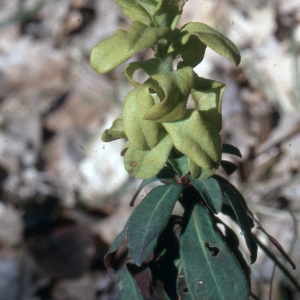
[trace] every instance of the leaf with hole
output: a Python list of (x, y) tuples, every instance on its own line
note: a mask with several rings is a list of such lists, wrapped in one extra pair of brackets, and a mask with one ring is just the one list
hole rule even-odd
[(191, 295), (193, 299), (218, 300), (227, 300), (235, 299), (238, 294), (240, 300), (245, 300), (249, 299), (249, 287), (246, 277), (236, 259), (216, 229), (206, 208), (200, 204), (196, 203), (193, 208), (186, 208), (183, 218), (182, 232), (180, 238), (181, 258), (188, 291)]
[(127, 242), (131, 258), (139, 267), (143, 261), (143, 260), (147, 247), (163, 230), (167, 224), (177, 200), (183, 188), (183, 185), (165, 185), (156, 187), (149, 192), (132, 214), (129, 222), (128, 229)]

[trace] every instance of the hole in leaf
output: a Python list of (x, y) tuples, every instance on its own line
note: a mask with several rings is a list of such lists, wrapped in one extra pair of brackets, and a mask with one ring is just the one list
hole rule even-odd
[(183, 288), (183, 293), (186, 294), (189, 292), (188, 288), (186, 287)]
[(207, 242), (206, 241), (205, 246), (206, 248), (213, 257), (215, 257), (219, 254), (220, 250), (219, 248), (214, 246), (209, 246), (211, 245)]

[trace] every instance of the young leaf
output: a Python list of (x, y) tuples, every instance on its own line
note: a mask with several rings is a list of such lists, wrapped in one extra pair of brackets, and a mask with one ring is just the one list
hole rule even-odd
[(205, 170), (217, 169), (221, 158), (221, 139), (218, 131), (211, 127), (210, 124), (204, 121), (198, 111), (194, 110), (187, 110), (187, 115), (186, 119), (177, 122), (163, 123), (163, 125), (171, 137), (174, 145), (179, 151), (189, 157), (192, 161)]
[(166, 73), (162, 73), (152, 76), (150, 81), (153, 89), (157, 90), (157, 86), (163, 91), (164, 97), (160, 103), (154, 105), (143, 117), (147, 120), (152, 120), (158, 122), (173, 122), (178, 121), (184, 118), (186, 114), (186, 105), (188, 98), (189, 93), (193, 83), (194, 77), (194, 73), (192, 67), (185, 67), (185, 68), (177, 70), (173, 72)]
[(154, 105), (154, 101), (149, 91), (149, 85), (144, 84), (138, 86), (129, 92), (125, 98), (123, 110), (124, 128), (125, 133), (130, 142), (138, 149), (143, 150), (147, 150), (151, 149), (155, 147), (159, 141), (159, 134), (161, 125), (155, 122), (146, 120), (144, 118), (145, 113)]
[(109, 129), (106, 129), (103, 133), (101, 139), (105, 142), (109, 142), (114, 140), (123, 138), (127, 138), (125, 133), (124, 130), (124, 123), (122, 118), (116, 118)]
[(242, 158), (242, 155), (239, 149), (236, 147), (230, 144), (223, 144), (222, 149), (222, 153), (230, 154), (235, 155), (241, 158)]
[(221, 103), (222, 99), (225, 89), (225, 84), (215, 81), (195, 76), (194, 83), (191, 92), (192, 97), (194, 101), (196, 108), (199, 112), (204, 120), (208, 122), (219, 132), (222, 128)]
[(247, 206), (246, 202), (244, 198), (236, 188), (224, 178), (218, 175), (212, 176), (218, 181), (223, 193), (223, 195), (228, 203), (230, 203), (235, 214), (239, 225), (241, 229), (241, 233), (244, 237), (248, 248), (250, 252), (250, 257), (251, 263), (255, 263), (257, 256), (257, 251), (258, 247), (253, 235), (251, 231), (253, 224), (250, 219), (248, 215), (249, 210)]
[(180, 42), (184, 45), (188, 42), (191, 37), (194, 36), (207, 46), (217, 53), (233, 61), (236, 67), (240, 63), (241, 57), (238, 49), (232, 42), (219, 32), (204, 24), (195, 22), (190, 22), (181, 28), (182, 37)]
[(140, 69), (141, 69), (150, 76), (157, 74), (159, 72), (158, 67), (159, 69), (159, 63), (157, 59), (156, 58), (152, 58), (145, 61), (141, 61), (133, 62), (129, 64), (125, 67), (125, 74), (127, 78), (134, 87), (135, 87), (141, 84), (139, 83), (133, 79), (133, 76), (135, 72), (136, 71)]
[(144, 49), (152, 46), (162, 37), (169, 32), (169, 28), (165, 27), (149, 27), (135, 20), (128, 29), (128, 31), (121, 30), (117, 30), (113, 36), (101, 42), (92, 49), (90, 60), (90, 63), (93, 68), (100, 73), (104, 73), (113, 69), (127, 60), (135, 54)]
[(139, 290), (139, 289), (135, 280), (128, 270), (126, 266), (119, 278), (119, 300), (126, 300), (130, 299), (139, 300), (143, 300), (143, 298)]
[(114, 0), (118, 5), (122, 7), (122, 9), (123, 13), (133, 21), (137, 21), (146, 25), (147, 26), (153, 26), (153, 22), (150, 15), (149, 14), (145, 9), (134, 0)]
[(182, 9), (187, 0), (178, 0), (174, 1), (166, 0), (161, 0), (155, 12), (153, 17), (157, 26), (164, 26), (169, 27), (173, 30), (175, 29), (178, 22), (182, 13)]
[(142, 179), (148, 179), (157, 175), (164, 167), (170, 153), (172, 149), (173, 145), (172, 141), (169, 135), (165, 135), (154, 148), (144, 151), (136, 148), (134, 145), (130, 144), (124, 155), (124, 162), (125, 168), (129, 174), (137, 178)]
[(235, 299), (238, 294), (238, 299), (245, 300), (249, 299), (249, 287), (246, 277), (236, 259), (214, 226), (209, 214), (203, 206), (197, 203), (191, 210), (187, 209), (183, 217), (183, 223), (182, 234), (180, 238), (181, 258), (189, 295), (190, 293), (193, 299), (202, 299), (211, 300), (215, 299), (222, 300), (227, 300)]
[(217, 180), (213, 177), (207, 178), (203, 180), (197, 179), (192, 178), (192, 176), (188, 176), (189, 179), (192, 184), (200, 194), (205, 201), (209, 208), (216, 214), (217, 214), (221, 211), (222, 203), (222, 193), (219, 185)]
[(130, 256), (136, 265), (140, 266), (144, 258), (145, 252), (149, 244), (160, 234), (167, 224), (173, 209), (178, 198), (183, 189), (183, 185), (164, 185), (156, 187), (149, 192), (132, 214), (129, 222), (127, 240)]
[(214, 174), (216, 170), (215, 168), (207, 170), (202, 168), (195, 163), (192, 159), (188, 157), (188, 165), (191, 175), (193, 178), (204, 179), (210, 177)]

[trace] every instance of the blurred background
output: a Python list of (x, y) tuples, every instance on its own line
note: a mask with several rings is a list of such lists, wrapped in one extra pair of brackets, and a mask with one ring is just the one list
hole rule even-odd
[[(106, 144), (101, 141), (101, 134), (120, 113), (123, 99), (130, 88), (121, 67), (105, 75), (99, 75), (89, 67), (89, 55), (93, 46), (103, 39), (108, 37), (118, 28), (126, 29), (130, 23), (113, 0), (0, 0), (0, 300), (37, 300), (52, 299), (77, 300), (118, 299), (117, 274), (109, 277), (103, 263), (104, 254), (115, 237), (122, 229), (132, 209), (129, 204), (139, 182), (129, 177), (123, 168), (123, 161), (119, 154), (123, 144), (119, 141)], [(230, 176), (230, 180), (241, 190), (262, 226), (277, 239), (300, 268), (300, 240), (298, 235), (300, 216), (300, 72), (299, 60), (300, 46), (300, 0), (249, 0), (188, 0), (180, 25), (193, 21), (203, 22), (225, 34), (240, 48), (243, 63), (235, 70), (229, 61), (208, 50), (204, 61), (196, 70), (199, 75), (225, 82), (227, 87), (223, 102), (223, 142), (232, 144), (240, 148), (243, 158), (233, 161), (239, 165), (238, 171)], [(283, 275), (266, 256), (260, 253), (257, 264), (252, 266), (253, 290), (258, 299), (300, 299), (300, 295)], [(143, 51), (135, 58), (142, 59), (152, 54)], [(300, 278), (300, 274), (298, 270), (291, 272), (295, 278)], [(258, 231), (259, 235), (267, 245), (267, 239)]]

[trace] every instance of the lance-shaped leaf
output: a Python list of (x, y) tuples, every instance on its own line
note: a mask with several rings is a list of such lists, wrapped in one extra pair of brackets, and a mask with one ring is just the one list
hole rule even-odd
[[(140, 1), (132, 0), (114, 0), (118, 5), (122, 7), (122, 12), (133, 21), (137, 21), (146, 25), (147, 26), (153, 26), (153, 22), (150, 15), (149, 14), (145, 8), (137, 3)], [(155, 5), (154, 8), (155, 10)]]
[(152, 121), (144, 120), (144, 116), (147, 111), (154, 105), (154, 101), (149, 91), (149, 85), (144, 84), (138, 86), (129, 92), (125, 98), (123, 110), (124, 127), (125, 133), (130, 142), (137, 148), (143, 150), (147, 150), (152, 148), (156, 146), (159, 140), (159, 134), (161, 125), (157, 123)]
[(141, 294), (139, 290), (138, 286), (135, 280), (128, 270), (126, 266), (119, 278), (119, 300), (127, 300), (129, 299), (142, 300), (144, 299)]
[(208, 123), (204, 121), (198, 111), (194, 110), (187, 110), (187, 115), (186, 119), (180, 121), (167, 123), (163, 123), (163, 125), (171, 137), (174, 145), (179, 151), (189, 157), (192, 161), (205, 170), (217, 169), (221, 158), (222, 147), (219, 132)]
[(158, 5), (153, 17), (157, 26), (164, 26), (169, 27), (173, 30), (175, 29), (178, 22), (182, 13), (182, 9), (187, 0), (178, 0), (174, 1), (166, 0), (161, 0)]
[(168, 73), (162, 73), (152, 76), (150, 81), (151, 87), (157, 91), (157, 94), (159, 94), (157, 90), (163, 90), (163, 98), (160, 103), (156, 104), (145, 114), (144, 118), (147, 120), (153, 120), (157, 122), (172, 122), (180, 120), (184, 118), (186, 113), (186, 105), (191, 88), (193, 83), (194, 77), (194, 73), (191, 67), (187, 67)]
[(242, 158), (242, 155), (239, 149), (236, 147), (230, 144), (223, 144), (222, 147), (222, 153), (230, 154), (235, 155), (241, 158)]
[(125, 133), (124, 130), (124, 123), (122, 118), (116, 118), (109, 129), (106, 129), (103, 133), (101, 139), (105, 142), (109, 142), (114, 140), (123, 138), (127, 138)]
[(223, 196), (225, 197), (225, 201), (230, 204), (236, 216), (236, 218), (241, 229), (241, 233), (244, 237), (248, 248), (250, 252), (250, 257), (251, 263), (255, 263), (257, 256), (257, 251), (258, 247), (254, 237), (251, 231), (253, 224), (251, 220), (248, 215), (249, 210), (247, 206), (246, 202), (244, 198), (236, 188), (224, 178), (218, 175), (214, 175), (214, 178), (218, 181), (220, 186), (222, 190)]
[(189, 171), (189, 168), (187, 158), (184, 154), (183, 156), (176, 158), (171, 158), (167, 161), (172, 165), (172, 168), (176, 171), (177, 175), (181, 178), (186, 175)]
[(113, 36), (101, 42), (92, 49), (90, 60), (91, 66), (100, 73), (104, 73), (109, 71), (121, 64), (138, 52), (144, 49), (152, 46), (169, 31), (169, 28), (163, 27), (149, 27), (135, 20), (128, 29), (128, 31), (121, 30), (117, 30)]
[[(190, 22), (181, 28), (180, 36), (181, 38), (181, 45), (182, 46), (178, 45), (178, 41), (171, 47), (169, 51), (175, 51), (176, 47), (181, 47), (188, 44), (190, 39), (197, 38), (201, 43), (210, 48), (217, 53), (233, 61), (236, 66), (239, 64), (241, 59), (239, 51), (235, 45), (232, 42), (219, 32), (206, 25), (202, 23), (194, 22)], [(205, 50), (201, 44), (196, 46), (200, 49), (198, 58), (194, 59), (194, 64), (197, 60), (197, 59), (201, 61)], [(187, 48), (183, 47), (186, 52), (184, 52), (186, 57), (188, 56), (188, 52)]]
[(169, 135), (165, 135), (154, 148), (144, 151), (136, 148), (134, 145), (130, 144), (124, 155), (124, 160), (125, 170), (133, 176), (137, 178), (144, 179), (148, 179), (157, 175), (160, 171), (164, 167), (167, 160), (170, 152), (173, 146), (172, 140)]
[(220, 300), (228, 300), (235, 299), (238, 294), (238, 299), (249, 299), (249, 286), (245, 275), (238, 262), (220, 235), (204, 206), (197, 203), (192, 210), (187, 209), (183, 217), (183, 226), (180, 240), (181, 258), (185, 277), (189, 293), (193, 299)]
[(221, 106), (221, 102), (225, 89), (225, 84), (223, 83), (195, 76), (194, 84), (191, 93), (193, 99), (195, 104), (196, 109), (198, 110), (204, 120), (212, 124), (212, 125), (218, 132), (221, 130), (222, 126)]
[(217, 214), (221, 211), (222, 203), (222, 194), (218, 181), (214, 178), (212, 177), (201, 180), (192, 178), (192, 176), (188, 176), (189, 179), (192, 184), (200, 194), (205, 201), (209, 208), (216, 214)]
[(182, 185), (164, 185), (156, 187), (149, 192), (132, 214), (129, 222), (128, 229), (127, 242), (131, 259), (139, 266), (141, 265), (148, 245), (161, 233), (167, 224), (177, 200), (184, 186)]
[(173, 170), (165, 168), (164, 168), (156, 176), (142, 181), (132, 199), (130, 203), (130, 206), (133, 206), (136, 199), (136, 198), (143, 188), (149, 184), (154, 182), (156, 181), (160, 181), (171, 184), (175, 184), (176, 183), (174, 179), (175, 174)]
[(133, 79), (134, 72), (140, 69), (141, 69), (150, 76), (157, 74), (159, 71), (159, 63), (157, 59), (153, 58), (145, 61), (141, 61), (133, 62), (127, 65), (125, 69), (125, 74), (128, 79), (133, 86), (135, 87), (139, 85), (141, 84)]

